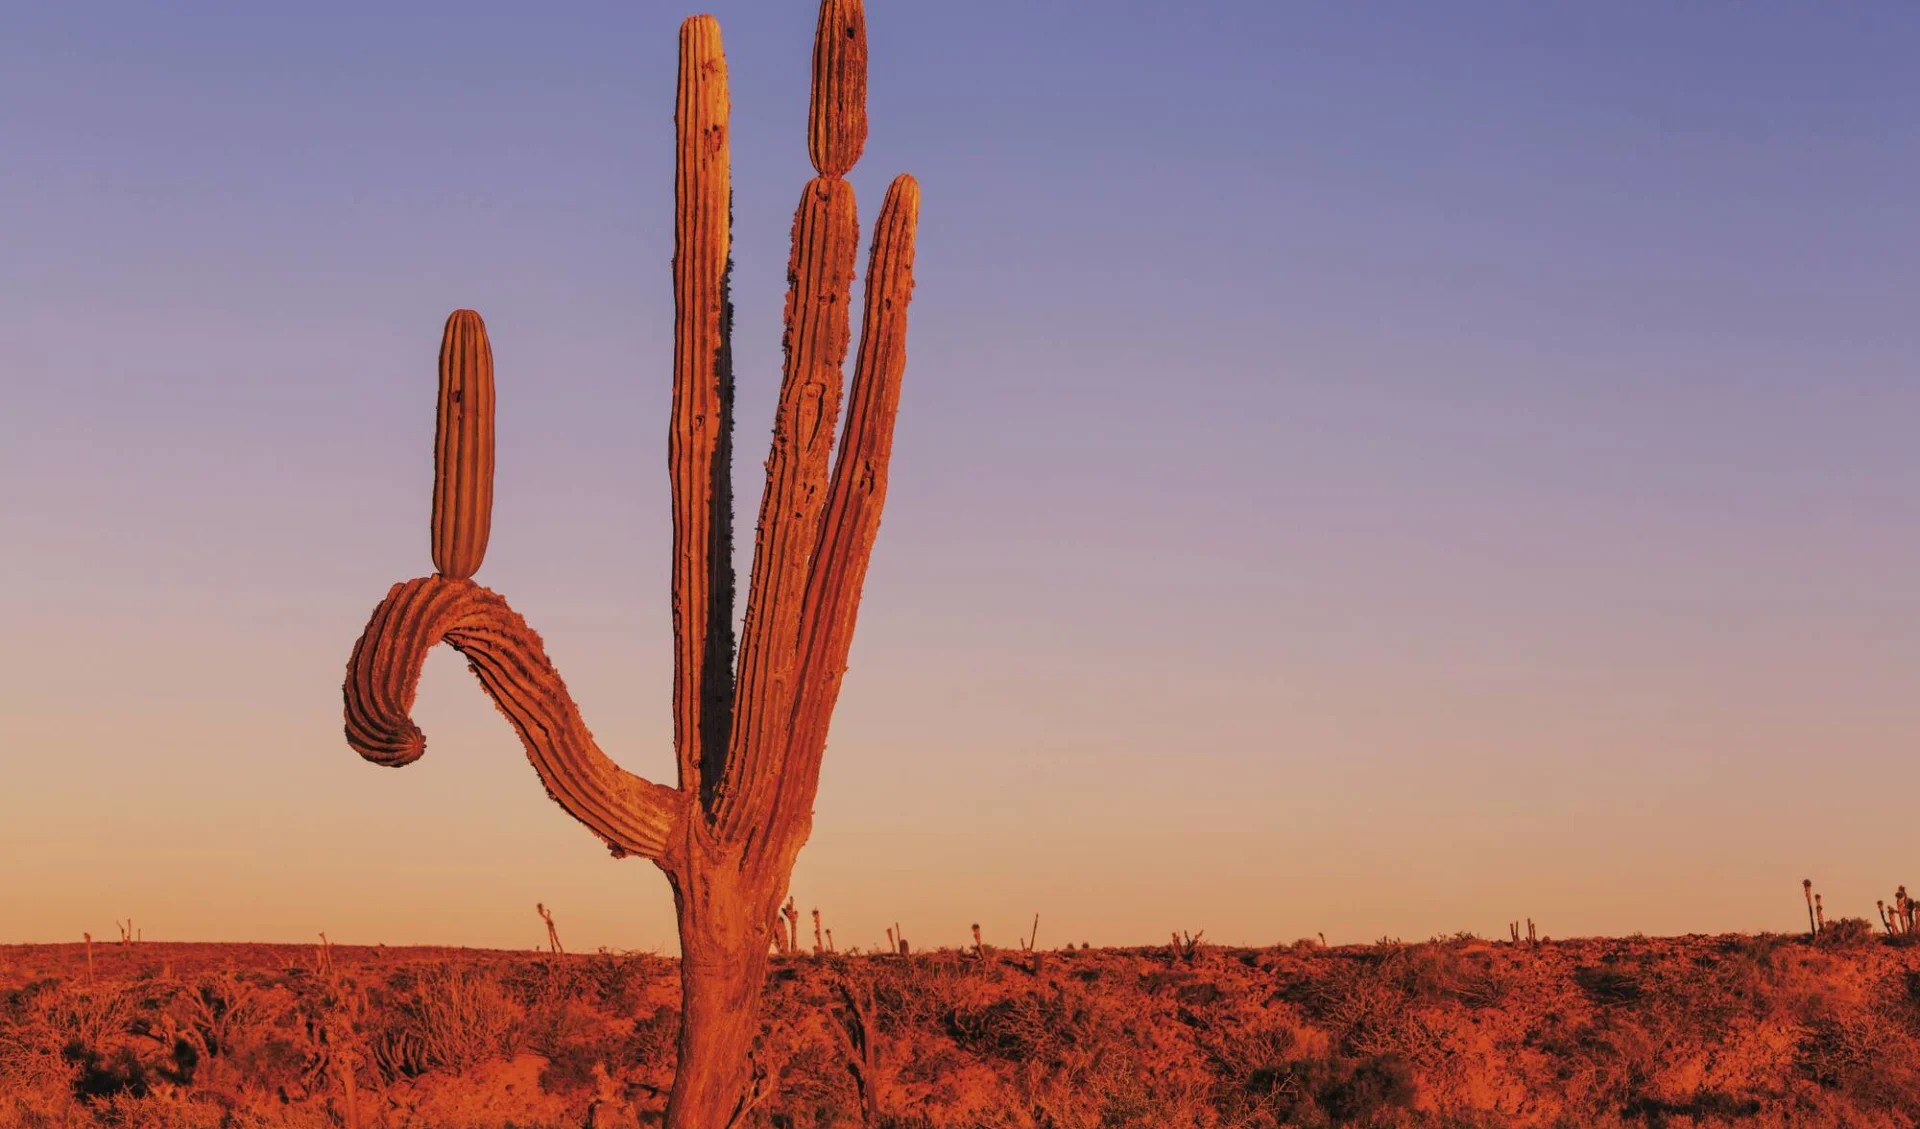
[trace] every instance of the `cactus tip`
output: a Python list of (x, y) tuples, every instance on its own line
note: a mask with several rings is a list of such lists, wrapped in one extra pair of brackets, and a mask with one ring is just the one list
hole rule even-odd
[(859, 0), (822, 0), (817, 24), (809, 116), (809, 154), (816, 169), (821, 176), (843, 177), (859, 159), (868, 135), (866, 107), (867, 79), (867, 47), (864, 9)]

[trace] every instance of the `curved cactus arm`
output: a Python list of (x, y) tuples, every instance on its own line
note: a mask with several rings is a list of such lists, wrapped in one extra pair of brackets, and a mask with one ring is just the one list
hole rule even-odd
[[(801, 842), (814, 797), (830, 718), (846, 667), (865, 577), (885, 500), (892, 442), (906, 360), (907, 315), (914, 285), (913, 269), (920, 191), (913, 177), (903, 174), (891, 183), (875, 225), (868, 266), (861, 338), (849, 391), (845, 424), (806, 584), (799, 643), (799, 668), (786, 748), (775, 773), (778, 792), (773, 804), (774, 827), (796, 820)], [(797, 851), (797, 840), (783, 846)]]
[(425, 738), (409, 716), (427, 652), (443, 640), (462, 653), (485, 689), (521, 737), (527, 755), (550, 796), (619, 855), (632, 854), (661, 859), (686, 806), (682, 793), (647, 781), (620, 768), (598, 748), (536, 634), (497, 594), (468, 580), (429, 577), (396, 584), (374, 612), (349, 661), (344, 691), (348, 743), (366, 759), (389, 767), (410, 764), (425, 752)]

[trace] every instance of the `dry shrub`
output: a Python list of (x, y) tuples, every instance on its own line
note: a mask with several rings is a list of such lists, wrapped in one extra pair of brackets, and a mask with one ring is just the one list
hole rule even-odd
[(1865, 918), (1845, 917), (1828, 923), (1818, 936), (1818, 942), (1821, 946), (1833, 949), (1857, 949), (1867, 947), (1875, 942), (1875, 929)]
[(136, 1013), (137, 993), (121, 985), (66, 987), (50, 984), (26, 999), (22, 1025), (26, 1030), (50, 1033), (63, 1046), (77, 1045), (89, 1048), (101, 1048), (123, 1036)]
[(943, 1020), (946, 1032), (956, 1045), (976, 1055), (1011, 1062), (1041, 1062), (1059, 1065), (1067, 1050), (1118, 1033), (1105, 1028), (1085, 993), (1056, 984), (1052, 989), (1038, 988), (981, 1005), (950, 1008)]
[(387, 1079), (419, 1075), (438, 1068), (459, 1073), (491, 1058), (510, 1058), (516, 1053), (523, 1034), (524, 1011), (503, 986), (499, 978), (487, 970), (442, 965), (429, 967), (415, 978), (410, 990), (393, 1002), (388, 1022), (376, 1033), (373, 1050), (376, 1064)]
[(57, 998), (61, 991), (58, 981), (42, 979), (0, 996), (0, 1094), (17, 1096), (24, 1100), (14, 1117), (24, 1125), (39, 1114), (27, 1108), (26, 1095), (70, 1095), (78, 1069), (62, 1053), (69, 1037), (59, 1023), (61, 1009)]
[(255, 986), (232, 973), (223, 971), (199, 977), (179, 998), (186, 1032), (204, 1056), (215, 1057), (227, 1053), (240, 1033), (260, 1020), (266, 1007)]
[(1756, 936), (1731, 938), (1720, 943), (1715, 951), (1698, 956), (1692, 966), (1663, 986), (1662, 994), (1677, 1023), (1699, 1029), (1719, 1029), (1741, 1017), (1762, 1020), (1779, 1012), (1782, 988), (1794, 969), (1790, 959), (1797, 947), (1797, 939), (1776, 933)]
[(964, 994), (966, 971), (958, 961), (931, 954), (878, 962), (871, 973), (876, 1025), (884, 1035), (897, 1036), (916, 1030), (932, 1032), (944, 1028), (947, 1016), (959, 1006)]
[(1091, 1048), (1063, 1063), (1021, 1062), (1012, 1071), (1008, 1109), (1024, 1111), (1026, 1121), (1008, 1120), (1008, 1124), (1032, 1125), (1042, 1129), (1185, 1129), (1218, 1124), (1212, 1109), (1209, 1081), (1202, 1075), (1170, 1068), (1172, 1064), (1146, 1060), (1138, 1046), (1119, 1041)]
[(655, 1010), (651, 1016), (635, 1021), (627, 1047), (629, 1061), (642, 1066), (670, 1065), (676, 1055), (681, 1022), (681, 1011), (673, 1005), (663, 1005)]
[(1390, 954), (1382, 965), (1381, 974), (1392, 979), (1410, 1000), (1425, 1003), (1455, 1001), (1472, 1008), (1496, 1007), (1510, 992), (1510, 979), (1495, 968), (1493, 953), (1484, 949), (1469, 949), (1478, 940), (1467, 933), (1449, 940), (1406, 946)]
[(586, 1009), (564, 1011), (560, 1022), (554, 1022), (551, 1016), (529, 1018), (528, 1048), (549, 1060), (538, 1077), (542, 1089), (549, 1093), (566, 1095), (586, 1093), (598, 1084), (594, 1068), (599, 1067), (610, 1077), (620, 1077), (631, 1069), (651, 1070), (671, 1066), (676, 1052), (680, 1016), (677, 1008), (663, 1006), (647, 1017), (632, 1022), (624, 1035), (617, 1024), (608, 1024)]
[(1343, 958), (1305, 986), (1304, 1001), (1309, 1015), (1325, 1024), (1345, 1054), (1362, 1058), (1393, 1056), (1419, 1065), (1437, 1060), (1442, 1051), (1447, 1025), (1434, 1014), (1436, 1001), (1446, 999), (1445, 981), (1437, 979), (1432, 965), (1408, 960), (1405, 947), (1394, 947), (1378, 957)]
[(646, 1004), (650, 984), (674, 975), (671, 964), (663, 958), (649, 954), (615, 954), (603, 951), (585, 960), (576, 970), (577, 982), (601, 1009), (617, 1015), (631, 1015), (641, 1010)]
[(6, 1091), (0, 1098), (0, 1129), (64, 1129), (77, 1123), (84, 1124), (85, 1113), (80, 1109), (65, 1090), (22, 1089)]
[(603, 1036), (595, 1038), (569, 1041), (540, 1052), (548, 1061), (538, 1074), (538, 1083), (544, 1092), (560, 1095), (584, 1094), (595, 1089), (598, 1084), (595, 1067), (605, 1072), (611, 1077), (618, 1072), (622, 1041), (616, 1036)]
[(1293, 1063), (1322, 1054), (1325, 1037), (1315, 1038), (1263, 1008), (1250, 1014), (1237, 1014), (1195, 1033), (1195, 1045), (1214, 1075), (1212, 1107), (1228, 1125), (1276, 1125), (1290, 1090), (1280, 1083)]
[(1373, 1123), (1385, 1116), (1412, 1109), (1418, 1094), (1411, 1066), (1395, 1054), (1361, 1057), (1305, 1058), (1255, 1077), (1256, 1084), (1272, 1099), (1272, 1110), (1287, 1124), (1302, 1126), (1357, 1126)]
[(1574, 970), (1573, 979), (1593, 1003), (1601, 1005), (1630, 1003), (1641, 998), (1645, 991), (1645, 986), (1639, 972), (1604, 962)]
[(1911, 1034), (1902, 1030), (1888, 1010), (1877, 1006), (1835, 1008), (1805, 1024), (1796, 1049), (1796, 1067), (1808, 1078), (1825, 1089), (1837, 1091), (1858, 1105), (1871, 1110), (1899, 1112), (1920, 1109), (1920, 1067), (1915, 1064), (1920, 1050)]

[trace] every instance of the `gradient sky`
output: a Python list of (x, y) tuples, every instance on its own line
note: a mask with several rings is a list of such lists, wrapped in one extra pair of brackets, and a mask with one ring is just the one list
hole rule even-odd
[[(1485, 933), (1530, 915), (1549, 936), (1796, 928), (1806, 876), (1838, 913), (1864, 915), (1916, 870), (1920, 643), (1920, 317), (1920, 20), (1907, 5), (870, 1), (872, 138), (853, 180), (869, 221), (892, 174), (911, 170), (924, 188), (916, 302), (891, 493), (795, 895), (849, 944), (873, 944), (894, 920), (918, 946), (1013, 939), (1040, 912), (1040, 942), (1150, 943), (1180, 928), (1232, 943)], [(132, 914), (148, 938), (536, 945), (545, 901), (569, 946), (674, 949), (671, 896), (649, 863), (616, 860), (544, 796), (513, 735), (449, 649), (430, 659), (417, 711), (430, 755), (401, 772), (364, 764), (342, 741), (340, 685), (351, 645), (391, 582), (426, 573), (435, 355), (445, 313), (469, 305), (487, 317), (499, 366), (498, 499), (485, 581), (541, 631), (602, 746), (629, 768), (670, 782), (667, 433), (675, 5), (130, 3), (12, 5), (0, 23), (0, 941), (69, 941)], [(787, 230), (802, 183), (811, 4), (720, 3), (733, 81), (742, 516), (751, 521), (777, 376)]]

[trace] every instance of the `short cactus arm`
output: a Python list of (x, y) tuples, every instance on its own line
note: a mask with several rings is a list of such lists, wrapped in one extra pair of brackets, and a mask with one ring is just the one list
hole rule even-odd
[(494, 379), (492, 353), (483, 320), (475, 310), (454, 310), (444, 328), (439, 367), (440, 377), (435, 446), (435, 476), (431, 524), (433, 562), (440, 575), (454, 579), (470, 579), (481, 565), (489, 539), (494, 473)]
[(350, 745), (366, 759), (387, 766), (407, 765), (425, 753), (425, 737), (409, 717), (427, 651), (443, 640), (467, 657), (477, 678), (519, 734), (528, 757), (551, 797), (619, 854), (661, 858), (687, 805), (682, 794), (622, 770), (598, 748), (535, 632), (499, 595), (470, 581), (431, 577), (396, 584), (374, 613), (349, 662), (345, 687), (346, 735)]
[(816, 28), (809, 116), (809, 155), (818, 172), (824, 177), (842, 177), (857, 163), (869, 134), (866, 107), (868, 55), (864, 7), (858, 0), (827, 0), (821, 5)]

